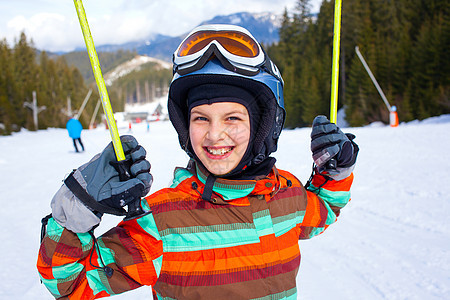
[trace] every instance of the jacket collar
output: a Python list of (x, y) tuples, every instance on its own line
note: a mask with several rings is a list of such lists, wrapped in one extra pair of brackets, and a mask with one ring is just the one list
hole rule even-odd
[[(213, 197), (218, 197), (227, 204), (244, 205), (249, 204), (247, 199), (241, 199), (251, 195), (268, 195), (277, 190), (280, 184), (279, 175), (277, 170), (274, 166), (267, 176), (261, 176), (257, 177), (253, 180), (235, 180), (220, 178), (216, 178), (212, 190), (214, 194)], [(193, 160), (188, 166), (188, 170), (193, 174), (195, 174), (197, 178), (201, 183), (199, 187), (201, 194), (203, 192), (207, 179), (211, 174), (204, 168), (201, 165), (197, 164)]]

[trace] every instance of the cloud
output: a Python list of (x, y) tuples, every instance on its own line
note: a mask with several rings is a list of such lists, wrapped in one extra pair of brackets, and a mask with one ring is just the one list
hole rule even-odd
[[(52, 51), (63, 50), (70, 50), (82, 40), (80, 33), (80, 29), (76, 32), (73, 20), (69, 20), (66, 16), (60, 14), (50, 13), (39, 13), (27, 18), (21, 15), (15, 17), (7, 23), (8, 32), (15, 32), (15, 33), (24, 31), (28, 37), (33, 39), (36, 47)], [(79, 38), (75, 38), (78, 34)]]

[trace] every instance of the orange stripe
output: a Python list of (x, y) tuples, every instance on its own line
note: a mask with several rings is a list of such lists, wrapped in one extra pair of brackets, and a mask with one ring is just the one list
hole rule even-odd
[[(163, 272), (197, 272), (220, 271), (235, 269), (248, 269), (273, 263), (280, 261), (289, 260), (299, 255), (298, 238), (297, 228), (296, 228), (277, 238), (273, 235), (261, 237), (261, 245), (272, 245), (263, 250), (255, 244), (226, 248), (184, 252), (180, 253), (165, 253), (164, 260)], [(293, 240), (292, 235), (296, 235)]]
[[(184, 181), (178, 185), (176, 190), (169, 188), (165, 188), (158, 191), (144, 198), (151, 206), (156, 205), (172, 202), (176, 202), (181, 200), (186, 197), (179, 194), (181, 193), (179, 192), (194, 195), (199, 195), (191, 187), (191, 183), (196, 180), (191, 179), (184, 180)], [(193, 201), (194, 199), (197, 197), (193, 197)]]
[[(86, 278), (84, 278), (79, 284), (72, 294), (71, 294), (67, 297), (70, 299), (94, 299), (93, 290), (89, 287), (88, 282)], [(104, 291), (103, 291), (96, 295), (96, 298), (111, 296), (109, 294)]]
[(207, 272), (212, 273), (222, 273), (231, 270), (253, 269), (275, 264), (279, 262), (283, 262), (291, 260), (299, 255), (299, 250), (298, 245), (293, 245), (293, 246), (283, 249), (265, 253), (258, 255), (241, 255), (240, 257), (228, 258), (217, 258), (209, 260), (191, 261), (186, 260), (182, 261), (165, 261), (162, 272), (174, 274), (185, 273), (203, 273)]
[(315, 227), (319, 224), (320, 224), (321, 219), (320, 214), (320, 206), (318, 196), (313, 193), (309, 191), (307, 191), (307, 199), (308, 197), (307, 204), (306, 213), (304, 217), (303, 221), (301, 225), (304, 226), (308, 226)]
[(211, 249), (198, 251), (194, 251), (182, 252), (182, 254), (179, 252), (164, 252), (164, 261), (169, 260), (169, 261), (188, 260), (194, 261), (215, 259), (217, 256), (222, 257), (224, 256), (229, 257), (237, 257), (242, 256), (242, 252), (249, 255), (256, 255), (260, 252), (260, 248), (254, 244), (250, 244), (246, 245), (242, 245), (231, 247), (216, 249)]
[[(352, 172), (351, 175), (348, 177), (342, 180), (337, 181), (333, 180), (327, 182), (323, 187), (325, 189), (331, 191), (349, 191), (352, 184), (354, 176)], [(325, 182), (325, 178), (323, 176), (319, 175), (314, 175), (312, 182), (312, 183), (315, 187), (319, 187), (320, 186)]]
[(138, 269), (138, 265), (133, 264), (133, 265), (126, 266), (123, 268), (127, 274), (135, 280), (135, 281), (140, 282), (141, 282), (140, 274)]
[(286, 248), (280, 250), (280, 256), (282, 261), (286, 261), (290, 260), (295, 257), (299, 255), (300, 253), (298, 245), (298, 243), (296, 243), (296, 244)]
[(262, 252), (271, 252), (277, 250), (278, 250), (279, 246), (281, 247), (282, 246), (277, 244), (277, 240), (274, 234), (269, 234), (271, 235), (261, 236), (260, 239), (260, 243), (262, 250)]
[(263, 260), (262, 255), (242, 255), (241, 257), (227, 258), (220, 259), (218, 258), (211, 260), (189, 261), (188, 260), (182, 261), (165, 261), (164, 266), (162, 271), (169, 273), (174, 273), (181, 272), (185, 273), (198, 272), (203, 272), (214, 271), (214, 273), (227, 270), (234, 269), (250, 268), (252, 269), (256, 267), (265, 265), (266, 262)]
[(74, 262), (74, 258), (69, 256), (63, 256), (59, 253), (55, 253), (52, 258), (52, 266), (60, 266), (73, 263)]
[(157, 258), (163, 254), (163, 248), (162, 241), (158, 240), (154, 237), (150, 235), (138, 224), (136, 219), (131, 221), (123, 222), (123, 221), (117, 226), (121, 226), (128, 231), (128, 233), (136, 246), (140, 250), (140, 254), (144, 256), (143, 259), (145, 261), (151, 261)]
[(52, 267), (48, 266), (43, 260), (41, 257), (41, 255), (38, 256), (37, 267), (41, 276), (45, 279), (54, 279), (52, 272)]
[(299, 227), (295, 227), (290, 230), (284, 234), (278, 237), (276, 242), (279, 246), (281, 248), (288, 248), (292, 246), (298, 246), (298, 240), (300, 232)]

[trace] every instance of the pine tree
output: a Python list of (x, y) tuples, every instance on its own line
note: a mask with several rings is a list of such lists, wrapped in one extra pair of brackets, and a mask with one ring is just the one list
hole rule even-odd
[(16, 113), (12, 104), (12, 98), (15, 91), (15, 87), (13, 78), (13, 74), (11, 62), (12, 53), (7, 44), (5, 39), (0, 42), (0, 109), (0, 134), (9, 134), (14, 128), (13, 128), (17, 121)]
[(35, 130), (33, 122), (32, 115), (23, 105), (24, 101), (32, 102), (32, 93), (37, 89), (38, 72), (35, 49), (34, 49), (32, 41), (28, 43), (25, 33), (21, 32), (20, 38), (13, 51), (14, 69), (14, 79), (17, 84), (17, 92), (12, 100), (14, 109), (18, 118), (19, 126), (28, 128), (30, 130)]

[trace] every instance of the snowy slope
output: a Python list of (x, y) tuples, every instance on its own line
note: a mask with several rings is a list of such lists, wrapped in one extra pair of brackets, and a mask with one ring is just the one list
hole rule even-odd
[[(297, 281), (300, 299), (314, 300), (329, 299), (450, 299), (450, 217), (450, 190), (449, 179), (450, 161), (447, 151), (450, 147), (450, 116), (446, 115), (421, 122), (414, 122), (393, 128), (375, 124), (369, 127), (345, 129), (356, 134), (361, 150), (356, 170), (351, 203), (343, 210), (339, 220), (322, 235), (307, 241), (300, 241), (302, 261)], [(1, 203), (0, 226), (2, 241), (0, 249), (0, 299), (53, 299), (40, 283), (35, 266), (39, 247), (40, 219), (50, 212), (50, 201), (65, 175), (73, 169), (88, 160), (108, 143), (109, 133), (104, 129), (84, 131), (82, 137), (88, 152), (80, 154), (74, 153), (71, 141), (64, 129), (51, 129), (35, 132), (24, 131), (7, 137), (0, 137), (0, 199)], [(188, 158), (179, 148), (176, 135), (169, 122), (154, 122), (147, 133), (146, 124), (134, 124), (132, 132), (148, 151), (155, 180), (152, 192), (168, 185), (175, 165), (184, 166)], [(304, 182), (308, 179), (312, 163), (309, 150), (309, 128), (283, 131), (277, 156), (279, 168), (290, 170)], [(151, 288), (145, 287), (113, 298), (118, 299), (151, 299)], [(119, 218), (106, 216), (96, 233), (101, 233), (118, 222)], [(129, 133), (125, 127), (120, 134)]]
[(120, 78), (125, 76), (130, 73), (134, 71), (139, 71), (144, 64), (150, 63), (154, 63), (159, 66), (160, 69), (171, 69), (172, 65), (164, 61), (151, 57), (143, 55), (136, 55), (134, 58), (121, 64), (104, 75), (106, 85), (111, 86), (113, 82)]

